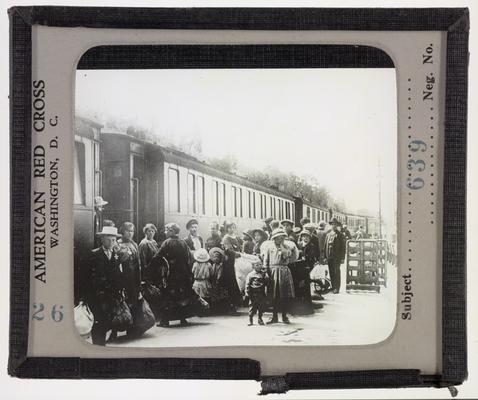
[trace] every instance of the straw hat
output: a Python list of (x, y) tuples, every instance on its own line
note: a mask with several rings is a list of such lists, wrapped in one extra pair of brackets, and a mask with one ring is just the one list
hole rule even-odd
[(194, 259), (198, 262), (206, 262), (210, 260), (210, 256), (207, 250), (203, 248), (200, 248), (194, 252)]
[(286, 237), (287, 235), (284, 229), (280, 228), (276, 228), (278, 229), (274, 229), (273, 231), (270, 239), (273, 240), (278, 237), (282, 236)]
[(294, 226), (294, 222), (292, 220), (288, 219), (285, 219), (280, 222), (282, 226), (283, 225), (286, 224), (291, 224), (289, 225)]
[(121, 236), (118, 232), (117, 228), (112, 226), (103, 226), (102, 231), (97, 233), (98, 236), (108, 236), (121, 237)]

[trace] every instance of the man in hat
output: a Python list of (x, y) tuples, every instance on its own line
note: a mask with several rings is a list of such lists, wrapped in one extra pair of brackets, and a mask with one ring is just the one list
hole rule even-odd
[(191, 252), (195, 252), (194, 251), (204, 247), (204, 242), (202, 238), (198, 234), (198, 223), (197, 219), (192, 219), (187, 222), (186, 227), (188, 231), (188, 236), (184, 239), (189, 248)]
[(94, 241), (95, 247), (99, 247), (101, 245), (101, 241), (98, 233), (102, 231), (103, 225), (103, 212), (104, 206), (108, 204), (108, 202), (104, 200), (101, 196), (96, 196), (94, 199), (94, 230), (95, 236)]
[(320, 260), (320, 256), (319, 239), (316, 233), (315, 225), (311, 223), (306, 223), (303, 227), (303, 231), (306, 231), (310, 233), (310, 241), (313, 245), (314, 250), (315, 252), (315, 256), (316, 260)]
[(109, 314), (113, 306), (114, 301), (120, 298), (120, 294), (122, 289), (122, 273), (120, 267), (120, 263), (119, 256), (116, 250), (116, 240), (121, 236), (117, 231), (116, 227), (105, 226), (97, 235), (100, 239), (101, 245), (93, 250), (90, 255), (87, 287), (85, 293), (85, 299), (93, 314), (94, 318), (94, 322), (91, 333), (93, 344), (105, 345), (106, 341), (106, 335), (110, 327), (111, 320)]
[(281, 221), (281, 224), (285, 231), (287, 235), (287, 239), (292, 241), (295, 243), (297, 243), (297, 237), (294, 233), (293, 231), (294, 223), (293, 221), (288, 219), (285, 219)]
[(325, 244), (325, 253), (329, 269), (333, 291), (334, 295), (340, 292), (341, 279), (340, 268), (345, 258), (345, 239), (342, 233), (338, 229), (339, 225), (339, 221), (334, 217), (329, 223), (333, 229), (327, 233)]

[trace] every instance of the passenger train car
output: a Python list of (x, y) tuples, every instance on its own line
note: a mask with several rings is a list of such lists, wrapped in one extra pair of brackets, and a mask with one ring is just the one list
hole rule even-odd
[(119, 228), (124, 221), (132, 221), (136, 227), (135, 239), (138, 243), (143, 236), (142, 227), (147, 223), (154, 223), (159, 230), (157, 239), (162, 240), (162, 229), (166, 223), (177, 222), (181, 229), (181, 235), (186, 236), (185, 224), (193, 217), (199, 221), (199, 234), (205, 238), (209, 236), (209, 224), (214, 221), (221, 223), (226, 219), (236, 222), (239, 231), (262, 226), (262, 220), (269, 217), (280, 220), (289, 219), (298, 222), (304, 216), (308, 216), (312, 223), (327, 222), (334, 217), (347, 224), (352, 234), (361, 224), (366, 232), (370, 230), (369, 217), (346, 214), (313, 204), (275, 189), (258, 185), (242, 177), (221, 171), (183, 152), (139, 139), (125, 133), (106, 130), (98, 123), (77, 116), (74, 153), (74, 217), (75, 273), (84, 264), (89, 253), (94, 246), (94, 196), (102, 196), (108, 203), (103, 212), (102, 219), (112, 219)]

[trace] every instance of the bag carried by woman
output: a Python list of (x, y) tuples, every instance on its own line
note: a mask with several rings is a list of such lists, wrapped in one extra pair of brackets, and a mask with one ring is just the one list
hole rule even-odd
[(91, 332), (94, 322), (94, 317), (88, 306), (81, 300), (78, 305), (74, 309), (74, 317), (75, 325), (80, 335), (85, 336), (83, 335), (87, 335)]
[(137, 335), (141, 335), (155, 325), (155, 316), (152, 311), (144, 296), (133, 305), (131, 310), (133, 321), (133, 325), (129, 332)]
[(133, 323), (133, 318), (129, 307), (125, 300), (124, 294), (119, 298), (114, 300), (112, 311), (111, 325), (111, 329), (119, 332), (127, 330), (132, 327)]

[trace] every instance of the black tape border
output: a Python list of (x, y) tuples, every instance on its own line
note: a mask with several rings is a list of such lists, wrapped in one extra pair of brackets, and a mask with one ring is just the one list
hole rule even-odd
[[(467, 375), (466, 336), (466, 162), (466, 134), (469, 14), (466, 8), (406, 9), (148, 9), (73, 7), (18, 7), (10, 9), (10, 83), (11, 177), (11, 251), (10, 340), (9, 374), (17, 377), (60, 378), (112, 378), (143, 377), (191, 379), (260, 379), (260, 366), (256, 361), (243, 359), (127, 359), (27, 358), (29, 313), (30, 231), (31, 119), (31, 25), (36, 24), (51, 26), (83, 26), (109, 28), (211, 29), (348, 30), (447, 30), (447, 52), (445, 126), (444, 212), (443, 253), (443, 376), (421, 376), (414, 370), (374, 371), (349, 372), (288, 374), (279, 380), (286, 382), (286, 389), (343, 387), (344, 379), (349, 379), (353, 387), (432, 386), (446, 386), (463, 383)], [(267, 391), (279, 391), (273, 386)]]

